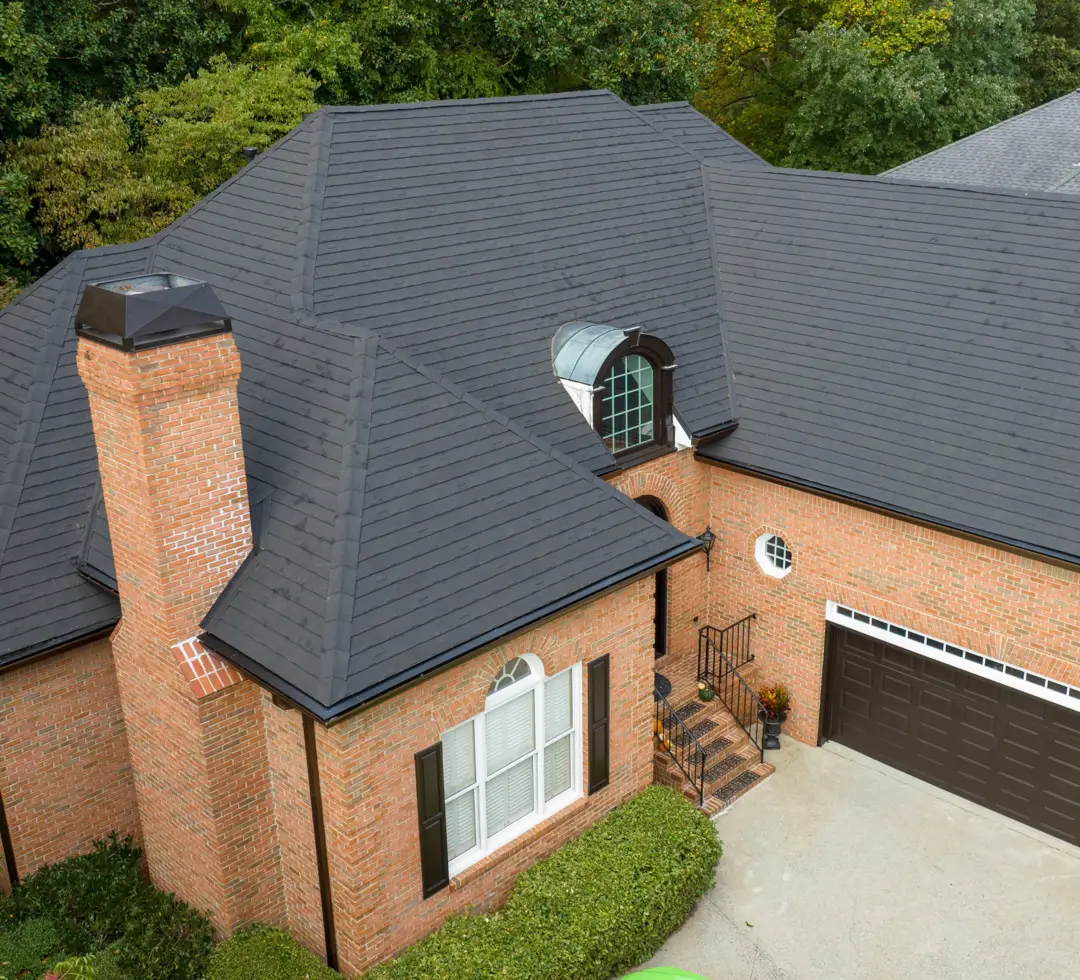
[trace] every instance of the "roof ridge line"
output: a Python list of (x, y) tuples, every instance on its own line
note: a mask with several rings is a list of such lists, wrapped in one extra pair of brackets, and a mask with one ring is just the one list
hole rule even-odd
[(450, 394), (477, 410), (489, 420), (503, 427), (560, 463), (576, 475), (603, 487), (611, 495), (625, 506), (658, 526), (683, 534), (667, 521), (657, 517), (609, 483), (548, 443), (456, 383), (449, 380), (435, 369), (389, 343), (384, 338), (380, 338), (380, 344), (386, 352), (444, 389)]
[(63, 348), (65, 336), (72, 317), (87, 262), (86, 252), (77, 252), (68, 261), (43, 339), (18, 427), (4, 469), (0, 492), (0, 566), (3, 563), (15, 516), (21, 497), (27, 472)]
[(328, 112), (317, 112), (314, 117), (308, 154), (307, 172), (301, 203), (303, 214), (297, 225), (296, 255), (297, 261), (293, 276), (292, 305), (294, 309), (311, 312), (313, 308), (314, 275), (317, 258), (325, 187), (334, 125), (333, 114)]
[(424, 101), (381, 103), (366, 105), (349, 105), (323, 106), (322, 110), (334, 114), (411, 110), (438, 107), (448, 107), (464, 105), (479, 105), (497, 103), (552, 101), (586, 98), (605, 95), (611, 96), (620, 101), (619, 97), (607, 89), (583, 89), (552, 93), (531, 93), (508, 96), (498, 96), (455, 99), (437, 99)]
[(329, 702), (335, 682), (343, 682), (347, 679), (351, 645), (360, 548), (374, 389), (379, 341), (378, 335), (370, 332), (363, 336), (354, 336), (354, 365), (346, 423), (342, 443), (342, 459), (337, 512), (335, 516), (335, 537), (327, 583), (326, 614), (323, 626), (323, 650), (319, 682), (321, 700)]

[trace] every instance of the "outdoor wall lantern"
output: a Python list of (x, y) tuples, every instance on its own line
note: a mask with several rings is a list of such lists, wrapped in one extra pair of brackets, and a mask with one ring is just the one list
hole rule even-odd
[(705, 530), (699, 537), (703, 544), (706, 560), (706, 567), (708, 572), (710, 566), (710, 554), (716, 539), (715, 534), (711, 531), (711, 527), (707, 526)]

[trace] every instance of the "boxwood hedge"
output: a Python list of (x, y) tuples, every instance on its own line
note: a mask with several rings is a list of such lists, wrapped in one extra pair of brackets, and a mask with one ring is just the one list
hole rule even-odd
[(363, 980), (603, 980), (627, 970), (651, 956), (711, 886), (722, 850), (711, 821), (681, 796), (664, 787), (651, 787), (619, 808), (581, 836), (521, 875), (506, 906), (491, 915), (458, 916), (392, 961), (369, 970)]

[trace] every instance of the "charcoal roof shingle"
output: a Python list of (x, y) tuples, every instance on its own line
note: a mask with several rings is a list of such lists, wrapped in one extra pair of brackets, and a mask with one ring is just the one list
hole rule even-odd
[(941, 184), (972, 185), (1033, 191), (1080, 194), (1080, 89), (894, 168), (886, 173), (891, 177)]
[[(238, 389), (249, 481), (266, 489), (252, 508), (260, 545), (207, 622), (253, 672), (279, 679), (318, 713), (465, 648), (570, 598), (699, 546), (637, 508), (592, 475), (615, 464), (551, 373), (549, 338), (565, 320), (594, 316), (655, 331), (693, 363), (675, 397), (687, 422), (703, 428), (731, 417), (724, 351), (709, 341), (719, 333), (716, 287), (697, 161), (607, 92), (550, 97), (320, 111), (167, 229), (145, 242), (75, 255), (0, 313), (0, 355), (7, 355), (7, 382), (0, 393), (0, 438), (9, 450), (0, 507), (0, 587), (0, 661), (114, 624), (119, 613), (103, 514), (87, 402), (74, 367), (73, 314), (83, 282), (146, 271), (172, 271), (209, 281), (230, 312), (244, 368)], [(402, 622), (427, 642), (420, 647), (401, 635)], [(394, 569), (409, 568), (409, 588)]]
[(828, 174), (710, 168), (708, 177), (724, 297), (725, 327), (737, 380), (741, 424), (730, 438), (701, 449), (705, 456), (1075, 562), (1080, 558), (1080, 497), (1074, 492), (1080, 469), (1080, 346), (1075, 329), (1080, 281), (1080, 203), (1066, 198), (1029, 198)]

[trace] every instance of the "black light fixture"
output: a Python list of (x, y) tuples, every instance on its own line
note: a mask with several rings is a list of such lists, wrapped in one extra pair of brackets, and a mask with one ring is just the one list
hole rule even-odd
[(708, 572), (710, 565), (710, 554), (716, 538), (715, 534), (711, 531), (711, 527), (707, 526), (705, 530), (699, 537), (703, 544), (706, 558), (706, 567)]

